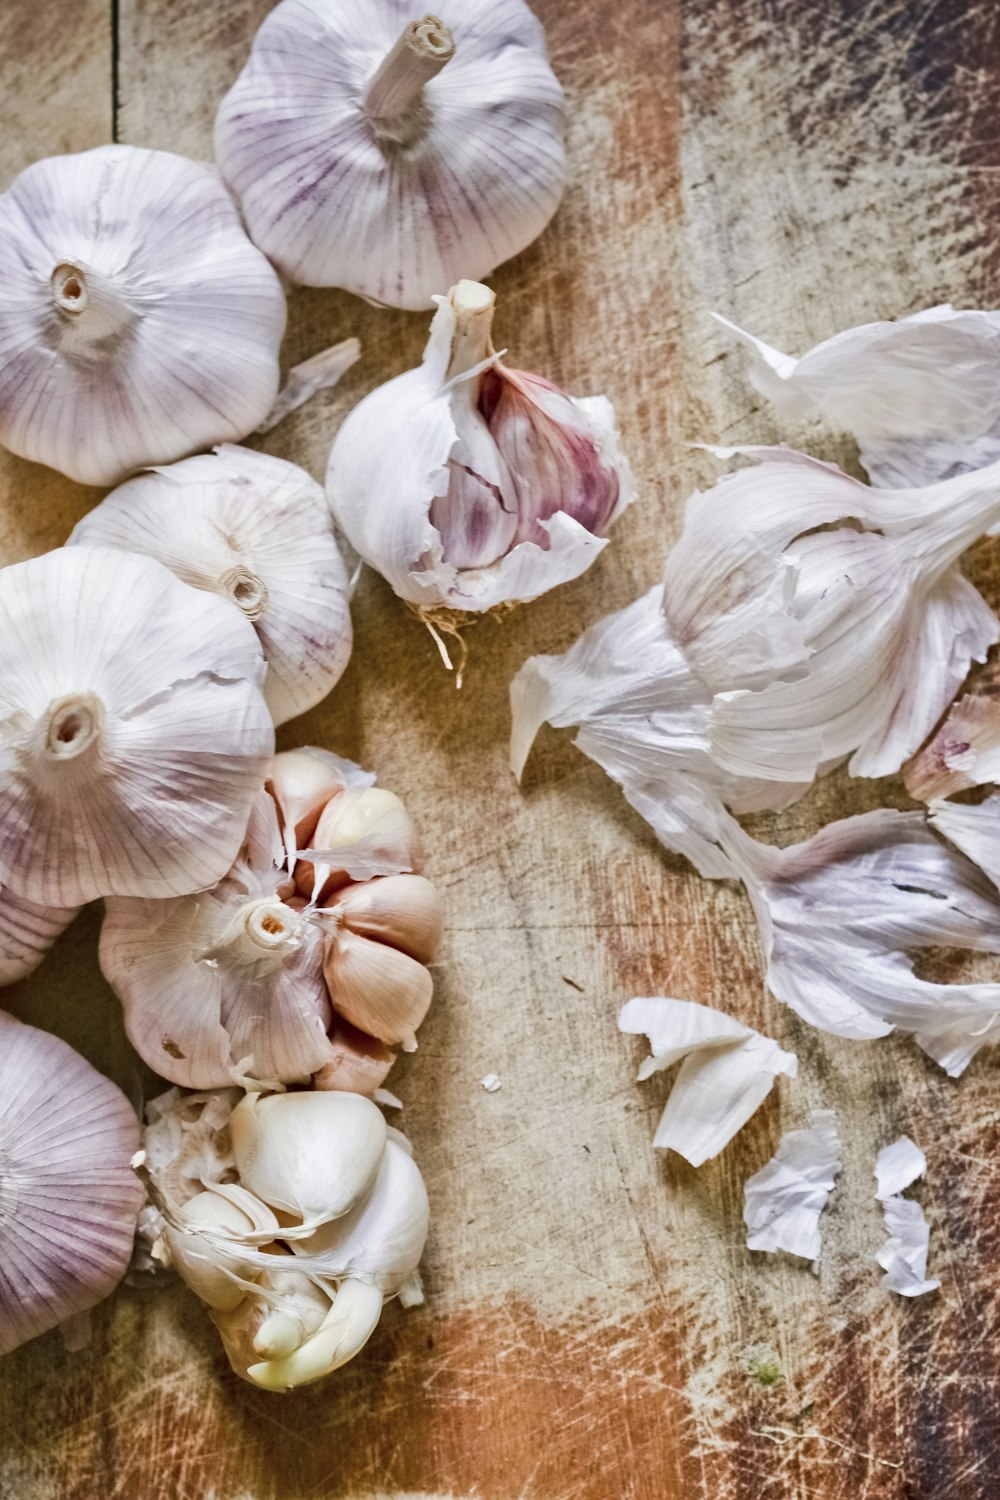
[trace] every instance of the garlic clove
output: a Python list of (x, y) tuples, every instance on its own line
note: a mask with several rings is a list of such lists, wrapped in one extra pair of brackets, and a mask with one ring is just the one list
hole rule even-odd
[(369, 1339), (378, 1324), (384, 1299), (380, 1289), (359, 1280), (347, 1279), (339, 1285), (329, 1312), (317, 1332), (286, 1357), (262, 1361), (248, 1366), (247, 1375), (251, 1381), (265, 1389), (286, 1390), (310, 1383), (339, 1368), (355, 1356)]
[(268, 667), (264, 693), (276, 725), (319, 703), (339, 680), (349, 659), (352, 641), (347, 573), (333, 534), (323, 492), (305, 471), (279, 458), (226, 444), (209, 453), (139, 475), (117, 488), (76, 526), (68, 545), (109, 546), (154, 557), (186, 583), (229, 600), (240, 609), (256, 630)]
[(231, 1115), (230, 1128), (234, 1157), (242, 1184), (267, 1203), (307, 1221), (332, 1219), (347, 1211), (374, 1179), (386, 1144), (386, 1126), (380, 1111), (370, 1100), (351, 1094), (332, 1092), (308, 1092), (269, 1095), (247, 1094)]
[(312, 838), (321, 813), (328, 802), (348, 787), (368, 788), (375, 783), (374, 775), (330, 752), (316, 747), (308, 746), (275, 754), (267, 784), (279, 810), (282, 834), (288, 854), (289, 869), (293, 868), (298, 850), (305, 847)]
[(392, 945), (422, 964), (429, 964), (436, 956), (441, 941), (443, 926), (443, 910), (440, 898), (434, 886), (421, 876), (402, 874), (350, 885), (337, 891), (325, 905), (325, 909), (334, 913), (342, 924), (354, 933)]
[(79, 907), (64, 908), (38, 904), (3, 887), (0, 891), (0, 985), (10, 984), (32, 973), (39, 965), (51, 946), (77, 915)]
[(562, 91), (547, 62), (542, 28), (522, 0), (446, 0), (443, 15), (412, 19), (392, 0), (371, 0), (362, 12), (285, 0), (262, 22), (245, 68), (218, 109), (214, 149), (222, 174), (239, 199), (252, 238), (289, 279), (312, 286), (342, 286), (380, 304), (423, 310), (436, 290), (466, 275), (480, 278), (534, 241), (556, 210), (565, 180)]
[(311, 1086), (316, 1089), (358, 1093), (370, 1097), (383, 1083), (396, 1059), (396, 1054), (384, 1044), (335, 1015), (328, 1037), (332, 1057), (313, 1075)]
[(320, 816), (313, 837), (315, 848), (302, 850), (295, 871), (296, 886), (303, 895), (319, 900), (337, 884), (410, 871), (420, 857), (420, 846), (415, 828), (401, 800), (384, 788), (351, 786), (328, 801)]
[(164, 152), (110, 144), (74, 155), (49, 158), (28, 167), (0, 199), (0, 442), (22, 457), (48, 464), (82, 483), (112, 485), (140, 466), (169, 462), (218, 442), (243, 438), (268, 414), (279, 385), (278, 351), (285, 324), (285, 302), (278, 276), (244, 231), (236, 208), (211, 167)]
[(322, 1225), (314, 1234), (298, 1243), (300, 1263), (329, 1268), (329, 1274), (357, 1277), (376, 1284), (386, 1296), (394, 1296), (417, 1268), (427, 1236), (429, 1221), (429, 1203), (423, 1179), (404, 1138), (401, 1144), (389, 1137), (373, 1189), (350, 1214)]
[(138, 1122), (122, 1092), (61, 1040), (0, 1012), (0, 1355), (92, 1307), (115, 1289), (128, 1267), (143, 1190), (129, 1163), (139, 1143)]
[(229, 1254), (221, 1248), (218, 1240), (198, 1233), (199, 1228), (225, 1229), (231, 1232), (235, 1241), (242, 1234), (265, 1227), (265, 1216), (269, 1217), (277, 1234), (279, 1224), (265, 1204), (259, 1203), (254, 1219), (233, 1202), (213, 1191), (204, 1191), (190, 1199), (179, 1208), (179, 1226), (168, 1225), (164, 1232), (170, 1263), (197, 1295), (211, 1307), (223, 1311), (233, 1311), (246, 1296), (246, 1290), (232, 1276), (253, 1282), (260, 1273), (257, 1267), (240, 1258), (237, 1244)]
[(263, 662), (255, 633), (238, 611), (182, 583), (154, 560), (100, 548), (67, 548), (0, 570), (0, 881), (36, 903), (70, 907), (103, 895), (168, 896), (209, 886), (225, 874), (239, 849), (251, 807), (270, 762), (274, 732), (261, 691)]
[(416, 1030), (426, 1015), (432, 998), (433, 982), (428, 970), (414, 959), (396, 949), (341, 928), (329, 941), (324, 970), (334, 1008), (353, 1024), (390, 1045), (401, 1045), (405, 1052), (416, 1049)]

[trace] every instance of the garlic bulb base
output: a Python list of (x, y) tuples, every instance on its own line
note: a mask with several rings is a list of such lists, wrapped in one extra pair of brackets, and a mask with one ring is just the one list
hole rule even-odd
[(423, 94), (425, 84), (439, 73), (454, 55), (455, 43), (450, 29), (431, 14), (408, 25), (384, 59), (366, 87), (363, 98), (363, 108), (380, 143), (408, 145), (418, 138), (429, 121)]
[(62, 761), (70, 760), (86, 752), (100, 736), (104, 721), (104, 706), (100, 698), (92, 692), (78, 692), (52, 700), (44, 717), (44, 747), (45, 756)]
[(85, 274), (81, 268), (69, 263), (60, 263), (52, 273), (51, 282), (54, 303), (60, 311), (73, 315), (77, 315), (84, 311), (89, 301), (89, 294)]
[(267, 588), (263, 580), (245, 565), (240, 564), (231, 568), (220, 577), (219, 583), (232, 600), (252, 622), (263, 615), (267, 607), (269, 597)]

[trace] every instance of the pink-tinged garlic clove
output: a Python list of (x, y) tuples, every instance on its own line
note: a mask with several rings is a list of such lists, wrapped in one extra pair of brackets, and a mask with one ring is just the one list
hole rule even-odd
[(434, 886), (422, 876), (403, 874), (350, 885), (336, 892), (326, 904), (326, 909), (335, 913), (342, 924), (353, 932), (391, 945), (423, 964), (433, 962), (440, 945), (443, 927), (443, 910), (440, 897)]
[(313, 837), (320, 816), (327, 803), (350, 786), (367, 787), (374, 783), (375, 777), (354, 764), (318, 747), (306, 746), (275, 754), (266, 786), (277, 804), (283, 837), (291, 853), (308, 846)]
[(327, 898), (336, 888), (349, 882), (410, 871), (420, 859), (420, 845), (416, 830), (403, 804), (395, 794), (379, 787), (350, 787), (328, 801), (319, 818), (313, 837), (313, 847), (305, 850), (295, 869), (296, 886), (301, 894), (319, 901)]
[(358, 1093), (370, 1097), (384, 1082), (396, 1059), (396, 1054), (383, 1043), (338, 1016), (331, 1028), (329, 1042), (333, 1054), (330, 1061), (312, 1077), (312, 1087), (319, 1090), (332, 1090)]
[(401, 1045), (407, 1052), (416, 1048), (416, 1030), (425, 1017), (432, 997), (433, 982), (427, 968), (405, 953), (342, 928), (330, 939), (324, 969), (334, 1008), (355, 1025), (390, 1045)]

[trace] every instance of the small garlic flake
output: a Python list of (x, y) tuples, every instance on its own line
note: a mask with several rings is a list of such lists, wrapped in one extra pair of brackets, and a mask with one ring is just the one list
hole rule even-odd
[(841, 1167), (840, 1146), (834, 1113), (826, 1108), (810, 1111), (808, 1128), (784, 1132), (773, 1158), (745, 1183), (744, 1219), (748, 1228), (747, 1243), (749, 1249), (769, 1251), (783, 1250), (816, 1263), (821, 1253), (820, 1218)]
[(502, 1080), (498, 1074), (491, 1072), (484, 1076), (480, 1081), (481, 1085), (486, 1092), (493, 1093), (499, 1090), (502, 1085)]

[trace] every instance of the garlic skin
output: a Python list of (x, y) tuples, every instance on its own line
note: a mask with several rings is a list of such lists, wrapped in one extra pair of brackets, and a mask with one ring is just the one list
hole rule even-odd
[(314, 848), (302, 849), (295, 870), (296, 887), (302, 895), (318, 902), (328, 897), (336, 887), (350, 880), (364, 880), (411, 871), (421, 858), (419, 836), (401, 800), (385, 788), (353, 784), (328, 800), (317, 822), (313, 835)]
[(122, 1092), (61, 1040), (0, 1012), (0, 1355), (92, 1307), (113, 1291), (128, 1267), (143, 1192), (129, 1164), (139, 1140), (138, 1121)]
[(135, 477), (114, 491), (77, 525), (67, 544), (108, 546), (154, 557), (186, 583), (232, 601), (255, 627), (268, 667), (265, 694), (275, 724), (280, 724), (321, 702), (340, 678), (349, 660), (352, 641), (347, 573), (333, 534), (322, 489), (305, 471), (280, 459), (230, 444)]
[(285, 325), (285, 300), (277, 274), (242, 229), (236, 209), (212, 168), (168, 153), (110, 144), (81, 154), (46, 159), (28, 167), (0, 199), (0, 442), (21, 457), (47, 464), (84, 484), (111, 486), (142, 465), (170, 462), (212, 444), (245, 437), (270, 411), (279, 383), (278, 352)]
[(0, 889), (0, 985), (10, 984), (33, 973), (56, 940), (78, 914), (79, 907), (63, 908), (37, 904), (6, 889)]
[(533, 242), (552, 217), (564, 188), (563, 95), (546, 59), (542, 28), (522, 0), (443, 0), (433, 17), (388, 0), (342, 7), (323, 0), (283, 0), (259, 27), (247, 65), (218, 109), (214, 151), (223, 176), (239, 200), (251, 237), (290, 280), (312, 286), (340, 286), (377, 303), (416, 310), (426, 308), (434, 292), (464, 276), (480, 278)]
[(104, 895), (163, 896), (186, 893), (210, 885), (225, 874), (241, 845), (248, 814), (273, 752), (273, 727), (261, 690), (265, 667), (254, 630), (237, 610), (203, 592), (190, 589), (154, 560), (102, 548), (65, 548), (0, 570), (0, 882), (38, 904), (69, 908)]
[(572, 399), (538, 376), (505, 368), (489, 337), (496, 297), (487, 287), (465, 280), (439, 298), (422, 364), (375, 390), (350, 413), (333, 442), (327, 474), (327, 496), (336, 520), (362, 558), (382, 573), (398, 596), (432, 619), (435, 610), (481, 613), (503, 604), (527, 601), (585, 572), (606, 544), (606, 533), (635, 495), (629, 465), (618, 450), (613, 410), (604, 397)]
[(810, 1111), (808, 1128), (784, 1132), (772, 1159), (746, 1182), (744, 1190), (744, 1219), (748, 1229), (747, 1244), (750, 1249), (768, 1251), (782, 1250), (810, 1261), (818, 1262), (822, 1244), (819, 1220), (841, 1168), (841, 1147), (833, 1110), (817, 1109)]

